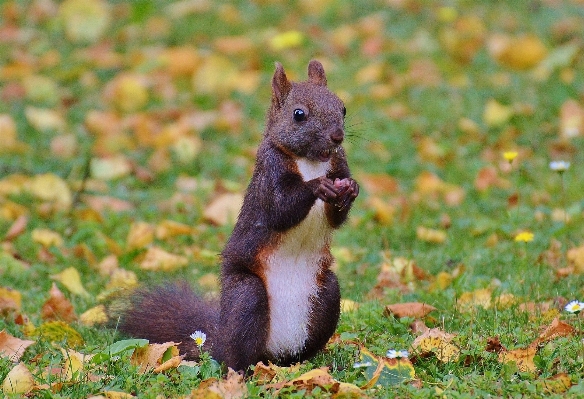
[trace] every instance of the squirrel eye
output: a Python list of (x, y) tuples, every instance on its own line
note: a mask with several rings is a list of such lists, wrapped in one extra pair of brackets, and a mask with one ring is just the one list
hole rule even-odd
[(346, 107), (343, 107), (342, 114), (343, 112), (343, 117), (347, 116), (346, 115)]
[(306, 115), (304, 111), (300, 109), (295, 109), (293, 113), (293, 117), (295, 121), (300, 122), (306, 120)]

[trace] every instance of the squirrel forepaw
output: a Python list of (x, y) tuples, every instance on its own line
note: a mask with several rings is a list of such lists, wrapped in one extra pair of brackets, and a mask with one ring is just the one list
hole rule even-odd
[(343, 179), (335, 179), (334, 183), (334, 187), (338, 190), (337, 193), (336, 199), (334, 203), (337, 208), (342, 211), (350, 206), (359, 193), (359, 186), (356, 181), (351, 178), (345, 178)]

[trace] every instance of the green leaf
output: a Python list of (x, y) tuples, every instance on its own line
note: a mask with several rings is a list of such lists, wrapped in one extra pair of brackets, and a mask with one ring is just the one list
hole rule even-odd
[(102, 363), (109, 360), (115, 356), (119, 356), (127, 351), (131, 355), (135, 349), (143, 347), (148, 345), (149, 341), (145, 339), (128, 339), (115, 342), (102, 351), (97, 353), (92, 359), (92, 362), (97, 364)]

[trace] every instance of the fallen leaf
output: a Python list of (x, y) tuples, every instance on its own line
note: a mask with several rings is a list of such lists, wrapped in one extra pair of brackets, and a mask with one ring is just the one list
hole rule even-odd
[(96, 41), (106, 32), (111, 20), (110, 7), (106, 1), (102, 0), (66, 0), (59, 5), (59, 15), (63, 22), (67, 38), (73, 42), (92, 43)]
[(29, 218), (25, 215), (20, 215), (13, 223), (5, 235), (4, 240), (8, 241), (12, 241), (23, 233), (24, 233), (28, 224)]
[(89, 293), (85, 289), (82, 284), (79, 272), (74, 267), (70, 267), (57, 274), (51, 276), (51, 279), (59, 282), (62, 284), (73, 294), (85, 297), (89, 297)]
[(140, 268), (144, 270), (157, 271), (171, 271), (186, 266), (188, 263), (188, 259), (184, 256), (176, 255), (168, 252), (158, 247), (149, 247), (140, 264)]
[(536, 372), (536, 367), (534, 361), (534, 357), (537, 351), (537, 346), (528, 346), (530, 347), (510, 350), (501, 351), (498, 355), (499, 362), (503, 363), (512, 362), (516, 364), (518, 368), (521, 372)]
[(22, 294), (18, 291), (10, 288), (4, 287), (0, 287), (0, 315), (4, 314), (8, 314), (10, 312), (16, 312), (20, 311), (22, 302)]
[(5, 378), (3, 382), (3, 392), (6, 394), (26, 394), (32, 390), (35, 386), (34, 379), (33, 375), (23, 363), (19, 363), (9, 371)]
[(160, 240), (166, 240), (170, 238), (182, 235), (188, 235), (193, 233), (193, 227), (188, 225), (170, 220), (164, 220), (157, 225), (155, 231), (156, 238)]
[(35, 341), (29, 340), (22, 340), (13, 336), (9, 334), (3, 329), (0, 333), (0, 357), (7, 357), (10, 362), (18, 362), (24, 353), (27, 348), (31, 345), (35, 343)]
[(560, 128), (560, 136), (565, 139), (570, 139), (579, 136), (584, 135), (584, 108), (577, 101), (570, 99), (564, 102), (561, 107), (559, 116)]
[(110, 279), (106, 285), (106, 289), (110, 290), (119, 288), (124, 289), (130, 289), (136, 287), (138, 284), (138, 278), (134, 271), (118, 268), (113, 271), (110, 276)]
[(483, 289), (478, 289), (472, 292), (466, 292), (460, 295), (457, 301), (457, 308), (462, 312), (469, 312), (474, 311), (476, 307), (481, 307), (485, 309), (489, 309), (492, 305), (492, 291), (487, 288)]
[(131, 224), (126, 241), (127, 246), (129, 250), (132, 250), (144, 248), (151, 244), (153, 242), (155, 234), (155, 227), (152, 225), (145, 222), (136, 222)]
[(83, 370), (85, 365), (92, 359), (93, 355), (86, 355), (78, 352), (71, 349), (65, 349), (61, 348), (64, 360), (64, 364), (63, 368), (65, 371), (65, 375), (66, 381), (78, 380), (82, 377), (80, 374)]
[(105, 180), (114, 180), (129, 175), (132, 170), (131, 164), (125, 156), (121, 155), (117, 155), (105, 158), (94, 158), (91, 160), (90, 169), (91, 176), (96, 179)]
[(44, 320), (61, 320), (67, 322), (71, 322), (77, 319), (73, 306), (71, 303), (59, 289), (54, 282), (49, 292), (49, 298), (43, 305), (41, 311), (41, 318)]
[(426, 242), (437, 244), (441, 244), (445, 242), (447, 238), (447, 233), (443, 230), (433, 229), (422, 226), (418, 226), (416, 229), (416, 235), (419, 240)]
[(460, 349), (455, 345), (450, 342), (455, 336), (454, 334), (447, 333), (437, 328), (432, 328), (425, 332), (414, 340), (411, 345), (412, 351), (415, 352), (422, 354), (420, 355), (434, 354), (438, 360), (444, 363), (453, 362), (458, 360), (460, 353)]
[(565, 337), (573, 335), (576, 333), (576, 329), (570, 325), (564, 322), (560, 321), (559, 317), (556, 317), (552, 322), (540, 335), (532, 344), (533, 346), (550, 341), (559, 337)]
[(410, 302), (406, 303), (401, 303), (389, 305), (385, 306), (385, 315), (392, 315), (397, 318), (406, 317), (418, 318), (422, 318), (429, 314), (432, 311), (437, 309), (430, 305), (424, 303), (414, 302)]
[(483, 115), (483, 120), (488, 127), (499, 127), (507, 123), (512, 116), (514, 112), (513, 107), (509, 106), (505, 106), (493, 99), (490, 99), (487, 103), (484, 110)]
[(533, 68), (547, 56), (547, 49), (539, 38), (533, 35), (523, 35), (515, 37), (507, 37), (500, 35), (496, 35), (491, 40), (489, 44), (489, 48), (492, 56), (501, 64), (509, 68), (516, 70), (524, 70)]
[(89, 309), (83, 313), (79, 317), (79, 321), (84, 325), (89, 327), (97, 325), (105, 324), (108, 320), (106, 309), (104, 305), (98, 305)]
[(359, 356), (359, 366), (365, 368), (365, 375), (368, 381), (360, 388), (364, 389), (368, 389), (378, 385), (385, 387), (402, 383), (413, 379), (415, 375), (415, 371), (411, 362), (408, 358), (392, 359), (376, 356), (365, 348), (361, 348)]
[(341, 312), (344, 313), (351, 312), (357, 310), (359, 307), (359, 303), (353, 301), (348, 299), (341, 299), (341, 306), (340, 304)]
[(193, 399), (202, 397), (212, 399), (210, 398), (227, 399), (238, 399), (246, 396), (248, 391), (242, 374), (240, 374), (229, 368), (226, 377), (220, 380), (212, 379), (206, 385), (204, 380), (196, 391), (191, 394)]
[(48, 173), (34, 176), (27, 181), (25, 187), (28, 192), (41, 200), (51, 202), (63, 210), (68, 210), (72, 203), (72, 194), (68, 185), (64, 180), (55, 174)]
[(176, 357), (180, 358), (177, 344), (173, 342), (168, 342), (160, 344), (154, 343), (141, 348), (137, 348), (132, 355), (131, 360), (132, 364), (139, 367), (140, 372), (143, 373), (159, 367), (168, 360)]
[(583, 246), (572, 248), (568, 250), (566, 255), (570, 266), (574, 266), (574, 272), (580, 274), (584, 273), (584, 244)]
[(223, 193), (212, 200), (210, 204), (207, 205), (203, 212), (203, 216), (206, 221), (214, 225), (221, 226), (234, 223), (239, 213), (243, 200), (243, 195), (236, 193)]
[(565, 373), (560, 373), (553, 376), (537, 382), (538, 387), (539, 387), (547, 394), (560, 394), (564, 393), (570, 389), (574, 385), (569, 375)]
[(33, 241), (38, 243), (42, 245), (43, 247), (48, 248), (55, 246), (56, 247), (63, 247), (64, 242), (60, 234), (48, 229), (37, 228), (32, 231), (31, 236)]

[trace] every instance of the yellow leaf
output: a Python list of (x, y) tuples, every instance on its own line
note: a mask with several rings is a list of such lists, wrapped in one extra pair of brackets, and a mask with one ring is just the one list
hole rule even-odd
[(416, 235), (419, 240), (431, 243), (440, 244), (444, 243), (447, 238), (447, 233), (443, 230), (433, 229), (427, 228), (423, 226), (418, 226), (416, 230)]
[(278, 51), (284, 50), (301, 46), (304, 40), (304, 36), (301, 32), (293, 30), (283, 32), (272, 37), (270, 41), (270, 46), (273, 50)]
[(106, 289), (115, 289), (119, 288), (126, 289), (130, 289), (136, 287), (138, 284), (138, 279), (135, 273), (132, 271), (120, 268), (115, 270), (111, 274), (110, 279), (106, 286)]
[(472, 292), (465, 292), (459, 297), (457, 301), (457, 305), (458, 309), (462, 312), (467, 312), (472, 311), (478, 306), (482, 307), (485, 309), (490, 309), (492, 302), (492, 291), (487, 288), (483, 289), (479, 289)]
[(511, 38), (499, 37), (492, 39), (500, 42), (490, 45), (491, 53), (496, 60), (501, 64), (509, 68), (517, 70), (526, 70), (534, 67), (546, 57), (547, 53), (547, 49), (538, 37), (531, 35), (525, 35)]
[(354, 311), (358, 309), (359, 305), (359, 303), (353, 301), (348, 299), (341, 299), (341, 312), (345, 313)]
[(442, 362), (446, 363), (458, 360), (460, 353), (460, 349), (455, 345), (450, 342), (455, 335), (444, 332), (438, 328), (434, 328), (428, 330), (414, 340), (411, 346), (413, 351), (418, 351), (422, 354), (432, 353)]
[(395, 219), (395, 215), (397, 210), (395, 206), (389, 203), (389, 202), (378, 197), (370, 197), (367, 202), (369, 207), (373, 209), (374, 215), (376, 221), (383, 225), (391, 225)]
[(217, 95), (218, 94), (224, 95), (229, 93), (237, 83), (238, 75), (238, 68), (228, 58), (216, 55), (210, 55), (202, 61), (202, 65), (197, 70), (193, 76), (193, 87), (198, 92)]
[(3, 392), (6, 394), (25, 394), (29, 392), (33, 389), (35, 385), (33, 375), (23, 363), (19, 363), (13, 368), (10, 371), (5, 378), (3, 382)]
[(59, 15), (63, 22), (67, 38), (73, 42), (77, 42), (92, 43), (98, 40), (106, 31), (109, 25), (111, 19), (110, 8), (107, 2), (103, 0), (66, 0), (59, 6)]
[(29, 340), (22, 340), (13, 336), (9, 334), (3, 329), (0, 333), (0, 357), (7, 357), (9, 361), (14, 362), (19, 361), (26, 349), (31, 345), (35, 343), (35, 341)]
[(56, 247), (63, 247), (64, 242), (60, 234), (48, 229), (37, 228), (32, 231), (31, 235), (33, 241), (38, 243), (42, 245), (43, 247), (48, 248), (55, 246)]
[(89, 327), (106, 323), (108, 321), (108, 317), (106, 311), (105, 305), (98, 305), (89, 309), (80, 315), (79, 319), (82, 324)]
[(243, 201), (243, 195), (236, 193), (224, 193), (213, 199), (209, 205), (208, 204), (203, 213), (204, 219), (212, 224), (221, 226), (234, 223), (237, 217)]
[(131, 363), (136, 366), (139, 366), (141, 374), (160, 366), (164, 363), (163, 358), (165, 355), (170, 354), (170, 358), (179, 357), (179, 352), (175, 342), (167, 342), (160, 344), (149, 344), (148, 346), (136, 349), (132, 355), (131, 359)]
[(90, 165), (91, 175), (94, 179), (107, 180), (111, 180), (123, 177), (128, 175), (131, 173), (132, 169), (131, 165), (125, 156), (121, 155), (116, 155), (116, 156), (105, 158), (93, 158)]
[(76, 295), (87, 297), (90, 295), (85, 289), (82, 284), (80, 276), (78, 271), (74, 267), (70, 267), (55, 275), (51, 276), (51, 279), (58, 281), (62, 284), (72, 293)]
[(192, 233), (193, 229), (191, 226), (181, 223), (170, 220), (164, 220), (156, 226), (155, 234), (157, 239), (162, 240), (166, 240), (166, 239), (181, 235), (188, 235)]
[(139, 222), (132, 223), (129, 231), (126, 242), (129, 250), (131, 250), (143, 248), (151, 244), (154, 239), (155, 227), (145, 222)]
[(512, 362), (516, 364), (518, 368), (521, 372), (536, 372), (536, 367), (534, 361), (534, 357), (537, 351), (537, 346), (530, 346), (524, 349), (509, 350), (501, 351), (498, 356), (499, 362), (503, 363)]
[(22, 297), (21, 293), (19, 291), (6, 287), (0, 287), (0, 314), (3, 314), (7, 310), (18, 311), (21, 309)]
[(16, 124), (13, 119), (11, 115), (7, 114), (0, 114), (0, 154), (6, 152), (19, 151), (26, 150), (26, 145), (18, 141), (17, 136), (17, 131)]
[(123, 73), (117, 76), (111, 81), (107, 85), (104, 92), (105, 99), (113, 104), (115, 108), (122, 112), (129, 113), (137, 111), (143, 108), (149, 102), (149, 93), (146, 78), (137, 74)]
[(104, 394), (107, 399), (128, 399), (135, 398), (135, 396), (131, 395), (131, 394), (119, 391), (104, 391)]
[(487, 126), (492, 127), (499, 127), (507, 123), (512, 116), (514, 112), (512, 107), (503, 105), (491, 98), (487, 103), (484, 110), (483, 115), (483, 120)]
[(183, 256), (177, 255), (167, 252), (160, 248), (156, 247), (150, 247), (145, 254), (144, 258), (140, 264), (140, 268), (144, 270), (159, 271), (171, 271), (186, 266), (188, 262), (187, 258)]
[(25, 116), (29, 124), (31, 124), (37, 131), (58, 131), (60, 132), (65, 130), (66, 124), (65, 120), (58, 110), (54, 110), (29, 106), (25, 108)]
[(86, 355), (78, 352), (71, 349), (61, 349), (61, 351), (65, 360), (63, 367), (66, 373), (66, 377), (67, 381), (71, 381), (75, 377), (80, 378), (79, 372), (83, 371), (83, 366), (90, 361), (93, 355)]
[(583, 246), (572, 248), (567, 251), (567, 259), (570, 265), (574, 267), (574, 272), (580, 274), (584, 273), (584, 244)]
[(560, 373), (551, 377), (537, 382), (539, 382), (538, 386), (542, 388), (545, 393), (550, 394), (560, 394), (564, 393), (571, 388), (573, 384), (571, 380), (570, 376), (565, 373)]
[(217, 291), (219, 288), (219, 279), (216, 273), (207, 273), (198, 279), (198, 285), (202, 288), (207, 291)]
[(67, 209), (71, 206), (72, 200), (72, 195), (68, 185), (63, 179), (51, 173), (36, 175), (30, 179), (25, 185), (26, 190), (36, 197), (44, 201), (48, 201), (54, 203), (63, 209)]

